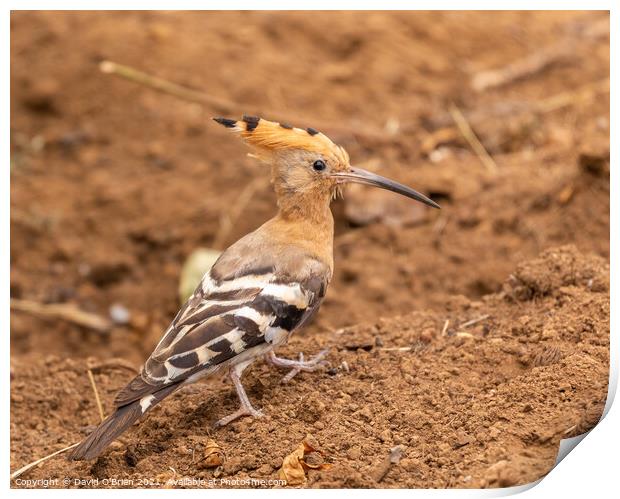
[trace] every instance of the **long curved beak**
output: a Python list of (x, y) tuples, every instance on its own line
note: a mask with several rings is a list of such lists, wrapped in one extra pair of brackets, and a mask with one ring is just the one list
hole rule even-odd
[(389, 179), (359, 168), (351, 167), (349, 171), (336, 173), (332, 176), (340, 179), (344, 182), (354, 182), (379, 187), (405, 196), (425, 204), (434, 208), (440, 209), (439, 205), (424, 195), (413, 189)]

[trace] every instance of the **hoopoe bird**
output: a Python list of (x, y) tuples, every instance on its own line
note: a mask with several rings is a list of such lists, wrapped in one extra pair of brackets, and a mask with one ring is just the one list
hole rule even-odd
[(289, 360), (275, 356), (274, 350), (287, 342), (292, 333), (304, 325), (317, 311), (325, 296), (333, 271), (333, 241), (334, 223), (329, 204), (346, 182), (356, 182), (386, 189), (437, 208), (436, 203), (415, 190), (370, 172), (351, 166), (347, 152), (323, 134), (312, 128), (302, 129), (245, 115), (242, 120), (213, 118), (220, 124), (241, 136), (252, 149), (252, 155), (270, 166), (272, 182), (277, 196), (278, 213), (255, 231), (243, 237), (224, 251), (173, 320), (139, 374), (116, 395), (113, 412), (73, 450), (69, 457), (76, 460), (95, 458), (115, 439), (154, 406), (181, 387), (221, 371), (228, 372), (240, 400), (240, 409), (216, 422), (216, 426), (222, 426), (242, 416), (260, 417), (263, 413), (253, 407), (241, 383), (241, 375), (248, 366), (261, 357), (277, 367), (290, 369), (285, 381), (302, 371), (314, 371), (324, 363), (325, 351), (308, 360)]

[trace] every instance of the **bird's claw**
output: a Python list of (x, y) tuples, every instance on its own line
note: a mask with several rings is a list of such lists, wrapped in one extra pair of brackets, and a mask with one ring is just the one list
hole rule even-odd
[(311, 372), (325, 366), (328, 363), (324, 359), (329, 350), (325, 349), (307, 361), (305, 361), (303, 353), (299, 353), (299, 361), (288, 360), (288, 367), (292, 367), (288, 374), (282, 378), (281, 383), (286, 383), (293, 379), (298, 374), (303, 371)]
[(260, 410), (255, 409), (251, 406), (247, 407), (242, 406), (238, 410), (231, 414), (218, 420), (214, 425), (215, 428), (220, 428), (230, 423), (231, 422), (244, 416), (251, 416), (255, 418), (260, 418), (264, 417), (264, 413)]

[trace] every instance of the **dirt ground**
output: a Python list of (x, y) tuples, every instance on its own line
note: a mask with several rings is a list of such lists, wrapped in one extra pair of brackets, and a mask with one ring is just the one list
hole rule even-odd
[[(129, 323), (104, 333), (18, 311), (11, 312), (11, 471), (79, 440), (100, 419), (86, 367), (95, 365), (95, 379), (106, 413), (116, 392), (142, 363), (178, 309), (178, 279), (183, 262), (195, 247), (223, 248), (273, 215), (275, 202), (263, 167), (247, 157), (241, 144), (208, 119), (222, 110), (183, 101), (99, 71), (98, 64), (106, 58), (247, 106), (246, 114), (301, 116), (300, 126), (320, 126), (348, 150), (353, 161), (428, 193), (443, 206), (440, 212), (396, 203), (396, 218), (365, 220), (361, 209), (385, 213), (385, 198), (354, 191), (332, 206), (336, 218), (335, 275), (317, 320), (296, 334), (282, 353), (290, 357), (330, 347), (329, 369), (279, 384), (282, 374), (258, 362), (243, 376), (250, 397), (268, 416), (214, 430), (211, 425), (238, 404), (232, 386), (220, 379), (176, 392), (94, 463), (69, 463), (60, 455), (21, 475), (26, 480), (62, 478), (135, 480), (119, 484), (69, 483), (70, 487), (137, 486), (138, 477), (149, 477), (162, 487), (170, 478), (275, 479), (284, 459), (309, 433), (330, 466), (308, 472), (307, 487), (500, 487), (530, 482), (543, 476), (554, 463), (560, 439), (587, 431), (599, 419), (607, 394), (609, 322), (609, 90), (609, 38), (606, 12), (220, 13), (145, 12), (83, 13), (15, 12), (11, 20), (11, 297), (47, 304), (70, 303), (106, 318), (112, 305), (123, 305), (130, 313)], [(461, 110), (495, 163), (485, 165), (453, 124), (452, 105)], [(226, 454), (222, 467), (205, 467), (206, 438), (213, 438)], [(476, 90), (483, 71), (499, 69), (511, 76), (504, 84)], [(225, 215), (252, 188), (251, 200), (226, 231)], [(385, 459), (396, 445), (403, 449), (402, 459), (386, 468)], [(531, 65), (520, 78), (513, 75), (525, 62)]]

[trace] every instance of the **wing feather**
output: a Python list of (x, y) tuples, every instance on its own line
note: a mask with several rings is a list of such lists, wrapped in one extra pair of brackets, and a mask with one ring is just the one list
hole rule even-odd
[(178, 313), (143, 368), (141, 373), (116, 396), (115, 404), (120, 407), (153, 393), (165, 386), (182, 382), (202, 371), (215, 369), (242, 353), (267, 343), (274, 346), (287, 340), (292, 331), (309, 320), (318, 308), (324, 296), (329, 276), (325, 273), (314, 273), (301, 280), (286, 278), (273, 272), (273, 266), (266, 266), (255, 273), (247, 272), (230, 279), (215, 279), (208, 273)]

